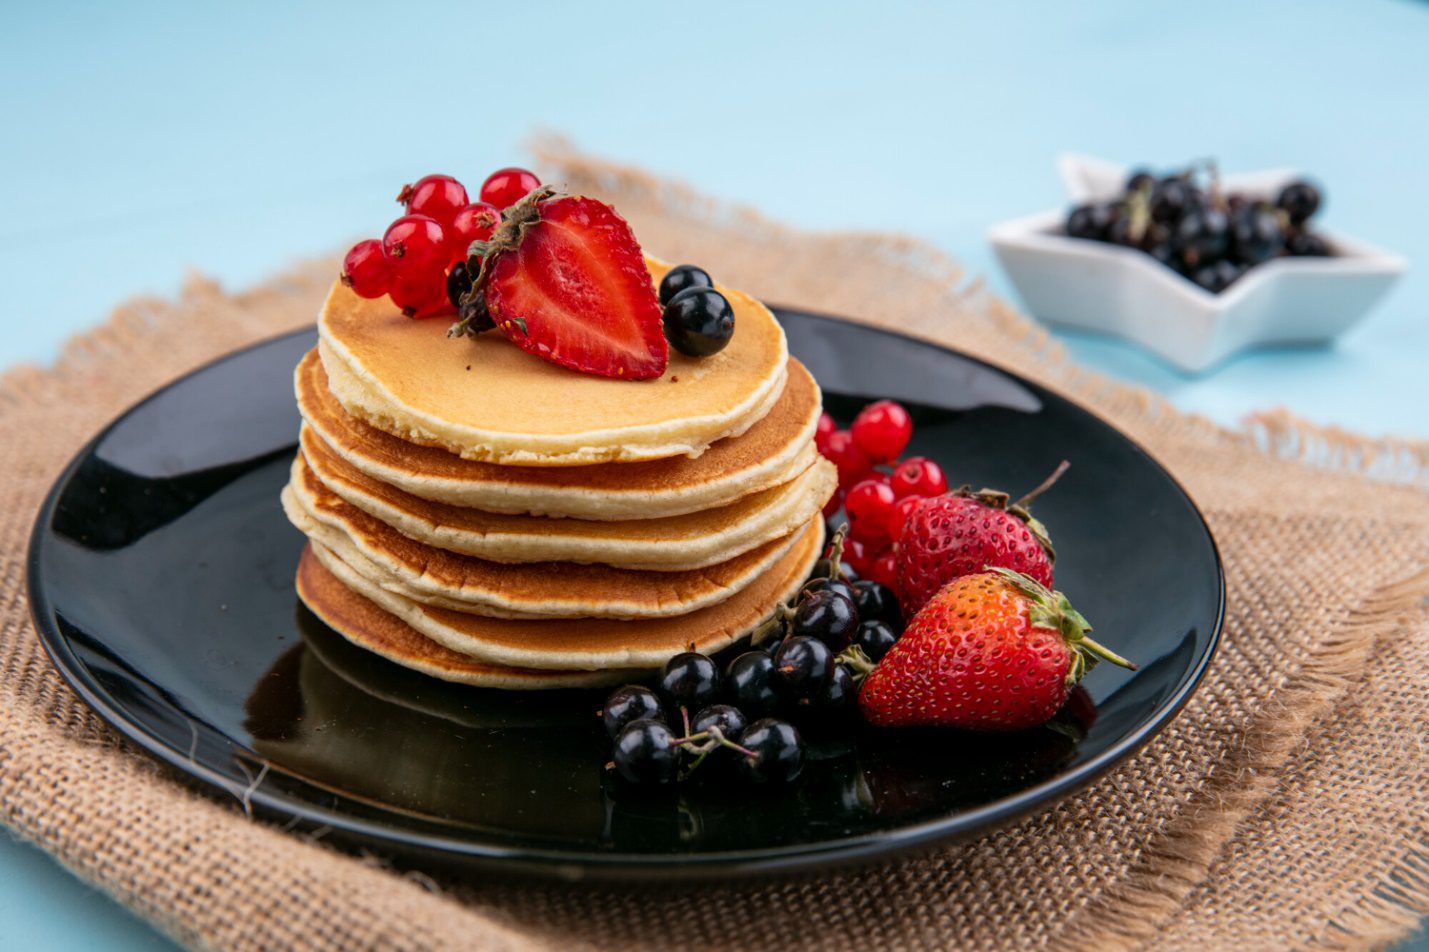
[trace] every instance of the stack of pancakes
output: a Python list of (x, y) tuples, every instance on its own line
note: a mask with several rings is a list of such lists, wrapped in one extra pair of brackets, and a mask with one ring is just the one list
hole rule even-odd
[[(290, 519), (310, 540), (298, 568), (297, 592), (311, 610), (346, 639), (401, 664), (447, 680), (500, 688), (566, 687), (617, 682), (691, 647), (710, 653), (746, 636), (805, 580), (823, 545), (822, 507), (835, 490), (836, 473), (813, 446), (821, 394), (806, 369), (788, 356), (784, 333), (768, 310), (750, 297), (721, 287), (737, 314), (734, 338), (720, 354), (698, 360), (673, 353), (665, 376), (639, 383), (582, 375), (529, 356), (491, 332), (476, 339), (447, 339), (445, 321), (410, 321), (384, 300), (365, 300), (335, 285), (319, 318), (319, 345), (300, 362), (294, 382), (304, 426), (283, 504)], [(657, 282), (667, 266), (649, 262)]]

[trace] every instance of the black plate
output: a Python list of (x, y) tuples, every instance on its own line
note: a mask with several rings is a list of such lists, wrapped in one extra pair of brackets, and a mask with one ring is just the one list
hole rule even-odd
[(357, 650), (316, 621), (295, 599), (292, 580), (302, 541), (277, 504), (299, 427), (290, 384), (292, 368), (315, 339), (310, 331), (282, 337), (231, 355), (174, 383), (125, 414), (92, 442), (64, 472), (39, 515), (30, 553), (30, 602), (41, 637), (64, 678), (109, 724), (156, 757), (252, 809), (298, 828), (326, 829), (337, 842), (427, 864), (510, 869), (575, 878), (688, 878), (820, 866), (975, 834), (1065, 796), (1135, 750), (1167, 722), (1192, 692), (1214, 650), (1222, 618), (1223, 578), (1214, 542), (1194, 505), (1171, 477), (1132, 442), (1089, 413), (1036, 385), (959, 354), (886, 333), (787, 310), (779, 312), (793, 349), (823, 385), (829, 410), (846, 421), (868, 398), (895, 397), (912, 408), (917, 427), (910, 451), (941, 460), (956, 481), (1020, 490), (1033, 486), (1064, 457), (1073, 469), (1036, 507), (1058, 543), (1057, 583), (1096, 627), (1099, 640), (1142, 665), (1136, 674), (1101, 665), (1053, 726), (992, 740), (947, 733), (819, 738), (805, 778), (787, 792), (709, 785), (649, 796), (603, 789), (599, 770), (608, 750), (595, 716), (599, 693), (512, 694), (463, 688), (426, 679)]

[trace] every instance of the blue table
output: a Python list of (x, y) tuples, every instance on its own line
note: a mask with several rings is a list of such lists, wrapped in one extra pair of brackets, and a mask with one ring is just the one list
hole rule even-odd
[[(0, 248), (0, 278), (9, 295), (0, 362), (52, 360), (65, 337), (94, 323), (135, 292), (175, 293), (191, 267), (240, 289), (291, 261), (376, 232), (392, 217), (397, 185), (436, 169), (477, 181), (488, 169), (524, 159), (520, 144), (534, 128), (559, 129), (593, 152), (630, 160), (807, 227), (905, 230), (936, 242), (1009, 294), (982, 236), (992, 221), (1063, 203), (1051, 162), (1063, 149), (1164, 165), (1213, 154), (1230, 170), (1297, 164), (1327, 185), (1327, 224), (1407, 256), (1412, 266), (1429, 261), (1423, 96), (1429, 79), (1429, 7), (1401, 1), (1202, 3), (1192, 12), (1119, 0), (1097, 4), (862, 4), (829, 1), (805, 6), (728, 2), (691, 13), (674, 4), (504, 4), (491, 11), (451, 2), (419, 14), (392, 2), (226, 9), (197, 4), (10, 3), (0, 14)], [(1370, 318), (1331, 348), (1248, 355), (1203, 378), (1188, 378), (1117, 342), (1066, 336), (1074, 356), (1231, 425), (1251, 409), (1285, 405), (1310, 419), (1373, 433), (1428, 437), (1429, 279), (1413, 270)], [(31, 848), (0, 840), (0, 933), (20, 948), (154, 948), (164, 941)], [(521, 61), (503, 60), (503, 51), (524, 46)]]

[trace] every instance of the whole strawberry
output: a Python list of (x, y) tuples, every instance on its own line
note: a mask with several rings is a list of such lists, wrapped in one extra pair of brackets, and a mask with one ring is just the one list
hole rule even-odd
[[(660, 378), (668, 364), (668, 348), (662, 325), (661, 308), (640, 247), (627, 223), (611, 206), (588, 197), (559, 195), (549, 187), (540, 187), (506, 210), (489, 240), (472, 242), (467, 266), (477, 274), (462, 303), (481, 297), (495, 327), (523, 350), (546, 361), (584, 373), (629, 380)], [(465, 320), (452, 327), (453, 336), (480, 332), (480, 326)]]
[(940, 726), (971, 730), (1014, 731), (1044, 724), (1065, 704), (1073, 687), (1101, 658), (1134, 670), (1134, 665), (1087, 637), (1092, 628), (1061, 593), (1051, 591), (1028, 576), (1002, 568), (957, 578), (936, 594), (911, 621), (902, 636), (864, 679), (858, 703), (866, 720), (878, 727)]
[(985, 489), (973, 493), (967, 486), (953, 492), (925, 500), (910, 513), (898, 538), (896, 566), (899, 596), (905, 617), (913, 616), (938, 590), (953, 579), (998, 566), (1028, 575), (1046, 587), (1052, 587), (1055, 553), (1046, 529), (1027, 509), (1031, 501), (1056, 482), (1069, 465), (1064, 461), (1039, 487), (1012, 504), (1007, 493)]

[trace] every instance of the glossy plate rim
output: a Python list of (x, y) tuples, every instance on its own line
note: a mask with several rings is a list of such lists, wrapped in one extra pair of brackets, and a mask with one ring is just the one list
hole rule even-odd
[[(478, 872), (516, 873), (570, 881), (637, 882), (704, 882), (720, 876), (788, 874), (876, 860), (986, 834), (1037, 809), (1059, 802), (1133, 755), (1163, 730), (1196, 692), (1220, 644), (1226, 609), (1225, 567), (1214, 536), (1199, 507), (1180, 481), (1135, 439), (1078, 400), (990, 361), (917, 337), (802, 308), (769, 305), (773, 312), (855, 326), (868, 333), (895, 337), (910, 345), (948, 353), (1066, 402), (1126, 442), (1169, 482), (1198, 520), (1209, 546), (1218, 579), (1215, 619), (1202, 653), (1191, 663), (1178, 684), (1144, 722), (1083, 763), (1053, 777), (978, 807), (904, 826), (816, 843), (723, 852), (680, 854), (579, 853), (547, 848), (513, 847), (404, 829), (318, 806), (257, 784), (242, 798), (245, 811), (331, 830), (334, 841), (352, 848), (369, 848), (396, 858), (409, 857)], [(263, 338), (218, 356), (163, 384), (111, 420), (74, 455), (51, 485), (33, 523), (26, 556), (26, 588), (31, 618), (42, 646), (65, 682), (106, 724), (145, 753), (202, 785), (210, 794), (234, 796), (231, 780), (153, 735), (112, 701), (78, 657), (57, 624), (40, 568), (49, 528), (62, 494), (77, 469), (117, 427), (167, 391), (241, 354), (312, 332), (309, 326)], [(223, 735), (233, 748), (247, 751), (242, 743)], [(264, 759), (248, 751), (254, 763)]]

